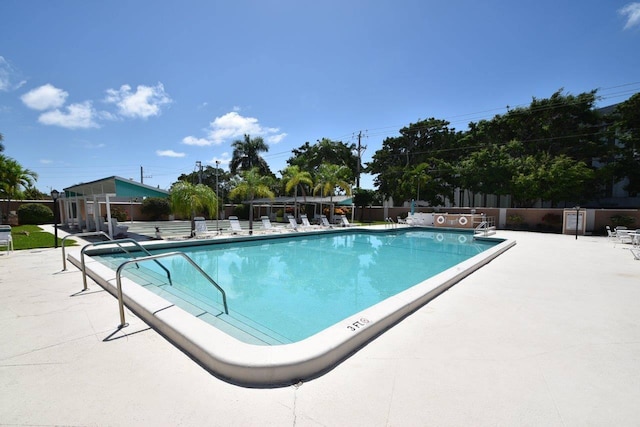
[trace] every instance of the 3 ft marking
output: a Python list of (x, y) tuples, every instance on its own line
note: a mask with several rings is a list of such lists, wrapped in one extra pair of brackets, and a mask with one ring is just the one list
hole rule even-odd
[(371, 322), (367, 319), (365, 318), (360, 318), (360, 319), (354, 322), (349, 325), (347, 325), (347, 329), (350, 331), (354, 332), (366, 326), (366, 325)]

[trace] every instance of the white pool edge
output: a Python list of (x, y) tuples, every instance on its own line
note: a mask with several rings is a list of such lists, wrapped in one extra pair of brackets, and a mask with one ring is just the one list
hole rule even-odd
[[(516, 244), (515, 240), (495, 239), (504, 241), (461, 263), (377, 304), (366, 309), (304, 340), (289, 344), (270, 346), (260, 346), (239, 341), (126, 278), (121, 278), (125, 306), (213, 374), (235, 384), (252, 387), (272, 387), (292, 384), (314, 378), (331, 369), (372, 339), (452, 286), (466, 276), (485, 265)], [(112, 294), (116, 295), (115, 271), (85, 255), (87, 275)], [(80, 249), (69, 251), (68, 260), (80, 269)], [(119, 315), (114, 311), (114, 323)]]

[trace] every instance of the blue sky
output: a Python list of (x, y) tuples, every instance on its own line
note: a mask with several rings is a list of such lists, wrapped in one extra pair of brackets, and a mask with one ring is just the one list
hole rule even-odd
[[(403, 126), (430, 117), (448, 120), (457, 130), (466, 130), (468, 123), (506, 112), (506, 106), (528, 105), (533, 97), (544, 98), (561, 88), (572, 95), (598, 88), (602, 106), (620, 102), (640, 90), (640, 2), (608, 0), (559, 1), (465, 0), (444, 2), (427, 0), (223, 1), (145, 1), (120, 2), (3, 0), (0, 5), (0, 131), (4, 136), (5, 153), (40, 175), (35, 187), (45, 192), (113, 175), (140, 180), (140, 166), (144, 167), (144, 183), (166, 189), (183, 173), (193, 172), (197, 161), (209, 166), (219, 159), (225, 167), (231, 155), (230, 143), (246, 134), (263, 137), (271, 149), (264, 156), (274, 173), (284, 168), (293, 148), (323, 138), (355, 143), (361, 130), (365, 161)], [(363, 177), (362, 186), (372, 188), (370, 177)]]

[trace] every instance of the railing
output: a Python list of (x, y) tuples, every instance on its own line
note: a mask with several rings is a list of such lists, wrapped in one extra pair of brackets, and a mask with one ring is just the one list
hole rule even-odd
[(225, 314), (229, 314), (225, 291), (203, 270), (187, 255), (182, 252), (170, 252), (168, 253), (151, 255), (126, 261), (119, 266), (116, 272), (117, 294), (119, 304), (120, 318), (121, 323), (120, 323), (119, 328), (123, 328), (127, 326), (125, 322), (123, 294), (122, 291), (121, 276), (122, 270), (129, 264), (149, 260), (153, 260), (157, 262), (157, 258), (162, 258), (172, 256), (182, 256), (214, 286), (219, 290), (222, 296)]
[(397, 225), (390, 216), (385, 219), (386, 226), (390, 226), (392, 228), (396, 228), (397, 226)]
[[(152, 254), (135, 240), (130, 238), (122, 239), (99, 242), (91, 243), (83, 247), (81, 251), (81, 262), (83, 278), (83, 290), (87, 290), (86, 271), (86, 267), (84, 257), (86, 249), (92, 246), (97, 246), (107, 244), (114, 244), (116, 245), (125, 252), (130, 255), (130, 252), (124, 247), (120, 244), (126, 242), (131, 243), (138, 248), (148, 256), (151, 256)], [(170, 284), (172, 284), (171, 277), (169, 270), (160, 263), (159, 261), (155, 260), (155, 261), (167, 274), (168, 279)], [(137, 258), (135, 258), (131, 261), (135, 262)]]
[(102, 231), (98, 231), (96, 232), (90, 232), (68, 235), (63, 238), (61, 244), (62, 249), (63, 271), (66, 271), (67, 267), (66, 265), (65, 242), (67, 238), (72, 237), (82, 237), (102, 235), (106, 237), (108, 240), (112, 240), (110, 236), (106, 233)]

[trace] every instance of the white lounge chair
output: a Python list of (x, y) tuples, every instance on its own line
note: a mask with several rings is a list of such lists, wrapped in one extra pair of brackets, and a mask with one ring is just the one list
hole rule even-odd
[(341, 223), (343, 227), (349, 227), (353, 226), (348, 220), (345, 215), (341, 215)]
[(310, 223), (306, 214), (305, 214), (300, 215), (300, 216), (302, 224), (302, 227), (306, 229), (310, 229), (317, 228), (317, 226), (313, 225)]
[(287, 215), (290, 227), (295, 231), (299, 231), (299, 227), (296, 220), (293, 216), (289, 215)]
[(195, 229), (195, 238), (210, 238), (216, 235), (217, 233), (209, 231), (204, 217), (194, 217)]
[(127, 232), (129, 227), (125, 225), (121, 225), (119, 224), (117, 219), (115, 218), (111, 218), (112, 229), (113, 233), (113, 237), (119, 237), (117, 236), (123, 237), (127, 235)]
[(329, 222), (326, 216), (325, 215), (321, 215), (320, 218), (321, 222), (321, 226), (327, 228), (333, 228), (333, 225), (329, 223)]
[(242, 234), (246, 231), (242, 229), (239, 220), (237, 216), (229, 216), (229, 221), (232, 234)]
[(14, 247), (11, 232), (11, 225), (0, 225), (0, 247), (5, 246), (7, 251), (8, 252), (12, 252)]
[(635, 259), (636, 260), (640, 260), (640, 249), (630, 249), (631, 252)]
[(284, 227), (277, 226), (273, 226), (268, 216), (261, 216), (262, 225), (265, 232), (282, 232)]

